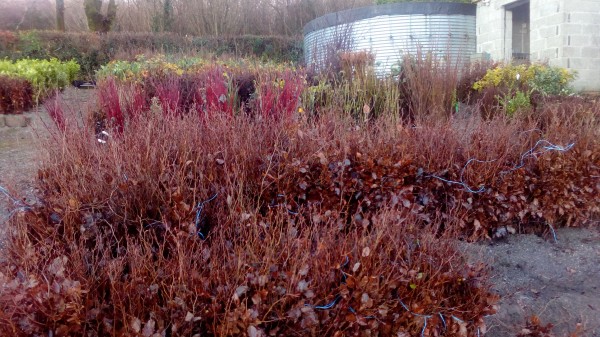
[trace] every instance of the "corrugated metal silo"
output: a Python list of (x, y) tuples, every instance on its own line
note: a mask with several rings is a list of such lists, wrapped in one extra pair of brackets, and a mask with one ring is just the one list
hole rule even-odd
[(328, 14), (311, 21), (304, 28), (304, 54), (307, 65), (324, 66), (328, 57), (341, 50), (358, 51), (367, 50), (375, 55), (375, 62), (378, 72), (383, 73), (389, 72), (392, 66), (405, 54), (414, 54), (419, 50), (424, 53), (432, 52), (438, 55), (449, 55), (451, 60), (468, 60), (469, 56), (476, 52), (476, 5), (461, 3), (437, 3), (399, 3), (364, 7)]

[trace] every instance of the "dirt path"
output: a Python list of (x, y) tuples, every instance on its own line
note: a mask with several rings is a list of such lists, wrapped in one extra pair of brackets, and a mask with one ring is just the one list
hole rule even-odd
[[(558, 242), (545, 240), (534, 235), (514, 235), (501, 242), (470, 244), (463, 244), (464, 249), (473, 260), (478, 261), (482, 260), (493, 266), (493, 280), (496, 290), (501, 296), (498, 313), (487, 318), (488, 332), (486, 336), (496, 337), (515, 336), (524, 326), (524, 319), (535, 314), (545, 323), (555, 324), (554, 332), (557, 337), (567, 336), (576, 330), (579, 323), (579, 336), (600, 337), (600, 227), (593, 229), (557, 229)], [(0, 185), (19, 192), (26, 197), (33, 195), (32, 184), (39, 164), (35, 157), (40, 146), (39, 137), (47, 137), (48, 133), (44, 125), (52, 123), (42, 107), (32, 113), (33, 121), (31, 126), (24, 128), (0, 128)], [(95, 91), (70, 88), (63, 93), (64, 100), (70, 110), (77, 114), (84, 110)], [(0, 222), (6, 214), (4, 199), (0, 199)], [(0, 234), (0, 248), (3, 235)]]

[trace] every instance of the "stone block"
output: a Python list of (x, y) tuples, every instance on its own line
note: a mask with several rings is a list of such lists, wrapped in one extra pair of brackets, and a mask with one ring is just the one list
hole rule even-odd
[(582, 48), (580, 47), (563, 47), (562, 50), (562, 57), (569, 58), (577, 57), (581, 57), (582, 55)]
[(547, 38), (545, 42), (545, 49), (556, 48), (561, 48), (563, 45), (564, 37), (562, 36), (553, 36), (548, 38)]
[(577, 70), (581, 72), (581, 70), (588, 70), (593, 69), (598, 67), (595, 64), (596, 61), (597, 63), (597, 59), (589, 59), (581, 57), (575, 57), (569, 59), (570, 63), (570, 68)]
[(572, 1), (571, 4), (574, 8), (571, 9), (575, 10), (579, 12), (596, 13), (600, 13), (600, 2), (597, 0), (581, 0), (577, 1)]
[[(583, 33), (582, 25), (581, 24), (571, 23), (566, 23), (561, 25), (561, 34), (566, 35), (579, 35)], [(588, 33), (590, 32), (585, 32)]]
[(596, 76), (595, 78), (585, 78), (578, 77), (573, 83), (573, 87), (576, 91), (583, 92), (599, 92), (600, 90), (600, 77)]
[(600, 22), (600, 13), (586, 12), (581, 12), (577, 9), (576, 11), (572, 11), (567, 14), (568, 18), (567, 22), (572, 23), (577, 23), (582, 24), (584, 23), (593, 24), (597, 22)]
[(568, 67), (567, 60), (566, 58), (559, 58), (555, 59), (549, 60), (549, 65), (553, 66), (566, 68)]
[(600, 78), (596, 72), (596, 74), (592, 71), (587, 71), (580, 73), (577, 75), (577, 79), (578, 79), (580, 83), (592, 83), (599, 80)]
[(600, 31), (600, 22), (596, 22), (598, 23), (584, 24), (582, 24), (582, 34), (580, 35), (588, 35), (593, 36), (599, 34), (598, 32)]
[[(546, 38), (550, 37), (557, 36), (560, 31), (561, 30), (557, 29), (558, 26), (554, 25), (556, 26), (544, 26), (540, 28), (539, 27), (538, 33), (539, 31), (539, 37), (542, 38)], [(557, 32), (558, 30), (558, 34)]]
[(591, 45), (591, 35), (568, 35), (567, 38), (567, 45), (569, 46), (578, 47), (582, 47)]
[(558, 48), (548, 48), (550, 49), (545, 49), (541, 51), (540, 50), (539, 59), (542, 60), (542, 61), (547, 60), (557, 59), (558, 57)]
[(541, 1), (532, 3), (530, 6), (530, 11), (532, 14), (532, 19), (533, 17), (534, 14), (536, 18), (539, 17), (549, 16), (553, 14), (560, 13), (561, 9), (560, 3), (556, 0), (543, 0)]
[(530, 41), (534, 41), (542, 39), (540, 35), (539, 29), (531, 29), (530, 32)]
[[(599, 59), (600, 57), (600, 46), (591, 46), (589, 47), (583, 47), (581, 50), (581, 55), (582, 57), (587, 58), (594, 59), (592, 58)], [(596, 66), (600, 69), (600, 63)]]
[(4, 118), (6, 126), (11, 127), (27, 127), (31, 122), (31, 118), (32, 117), (21, 114), (10, 114), (3, 116), (6, 118)]
[(530, 60), (534, 61), (538, 61), (540, 60), (539, 55), (540, 54), (536, 51), (531, 51), (530, 54)]
[(558, 25), (566, 22), (567, 20), (567, 15), (566, 14), (561, 12), (562, 13), (554, 13), (550, 15), (538, 17), (536, 18), (531, 20), (531, 25), (534, 26), (538, 25), (543, 26), (547, 26), (545, 25), (551, 26)]
[(531, 39), (530, 42), (530, 50), (538, 50), (545, 49), (546, 43), (546, 39)]

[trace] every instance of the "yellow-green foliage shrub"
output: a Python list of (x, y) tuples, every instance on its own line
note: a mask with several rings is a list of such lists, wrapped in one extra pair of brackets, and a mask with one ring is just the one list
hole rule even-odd
[(487, 90), (492, 90), (500, 93), (494, 96), (497, 103), (502, 106), (507, 115), (513, 116), (517, 111), (530, 111), (533, 105), (532, 101), (532, 97), (543, 97), (565, 95), (571, 94), (573, 92), (570, 86), (575, 77), (575, 73), (564, 68), (550, 66), (546, 64), (535, 63), (530, 65), (524, 64), (517, 65), (511, 64), (503, 64), (488, 70), (482, 79), (474, 83), (473, 88), (480, 92)]
[(34, 97), (38, 100), (46, 96), (54, 90), (61, 89), (68, 85), (75, 79), (80, 70), (80, 66), (74, 61), (62, 62), (56, 59), (45, 60), (29, 59), (23, 59), (18, 61), (0, 60), (0, 75), (24, 79), (31, 83)]
[(545, 96), (550, 95), (562, 95), (572, 93), (570, 86), (575, 77), (575, 73), (564, 68), (549, 66), (550, 65), (536, 63), (531, 65), (521, 64), (520, 65), (508, 64), (500, 65), (487, 71), (484, 77), (473, 85), (474, 89), (480, 91), (486, 88), (493, 87), (498, 87), (510, 92), (517, 90), (524, 90), (532, 92), (537, 92)]

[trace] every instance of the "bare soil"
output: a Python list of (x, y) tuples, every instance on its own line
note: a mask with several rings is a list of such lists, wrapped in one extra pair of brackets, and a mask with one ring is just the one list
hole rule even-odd
[[(552, 238), (542, 238), (535, 235), (511, 235), (502, 241), (462, 244), (463, 249), (473, 261), (485, 261), (492, 267), (494, 289), (501, 296), (498, 313), (487, 318), (488, 337), (516, 336), (525, 326), (525, 319), (535, 314), (545, 323), (553, 323), (556, 337), (567, 336), (576, 331), (578, 336), (600, 337), (600, 226), (591, 229), (577, 228), (557, 229), (557, 242)], [(38, 153), (42, 151), (40, 139), (50, 136), (46, 126), (52, 123), (44, 109), (40, 107), (30, 112), (33, 116), (32, 126), (22, 128), (0, 127), (0, 185), (27, 199), (34, 197), (33, 183), (39, 166)], [(63, 92), (63, 99), (71, 111), (82, 116), (95, 91), (69, 88)], [(5, 230), (3, 220), (7, 214), (6, 199), (0, 195), (0, 232)]]
[(481, 259), (492, 267), (492, 281), (496, 292), (501, 296), (498, 313), (487, 319), (488, 332), (486, 336), (498, 337), (507, 336), (514, 336), (525, 327), (525, 320), (533, 315), (538, 316), (544, 324), (553, 323), (556, 337), (565, 336), (577, 332), (576, 336), (600, 337), (600, 229), (596, 227), (591, 229), (579, 228), (563, 228), (556, 231), (557, 243), (552, 237), (545, 239), (532, 234), (512, 235), (500, 242), (488, 242), (463, 245), (469, 256), (474, 260)]

